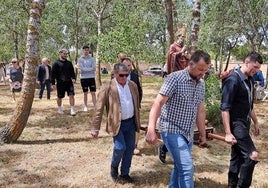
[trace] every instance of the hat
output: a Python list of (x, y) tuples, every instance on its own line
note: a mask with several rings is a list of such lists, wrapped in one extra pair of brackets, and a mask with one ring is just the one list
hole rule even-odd
[(67, 53), (70, 52), (66, 49), (62, 49), (58, 52), (60, 53), (64, 53), (63, 52)]

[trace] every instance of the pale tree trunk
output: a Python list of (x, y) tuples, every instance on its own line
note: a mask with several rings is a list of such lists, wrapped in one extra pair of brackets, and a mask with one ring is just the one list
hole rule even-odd
[[(101, 75), (100, 68), (101, 70), (100, 61), (100, 55), (99, 57), (100, 51), (99, 46), (100, 46), (98, 41), (97, 45), (96, 54), (96, 83), (97, 87), (100, 87), (102, 85), (101, 82)], [(99, 37), (102, 33), (102, 16), (99, 16), (98, 19), (98, 35)]]
[(167, 28), (168, 37), (169, 41), (169, 45), (171, 45), (174, 41), (174, 36), (173, 21), (173, 4), (172, 0), (166, 0), (165, 3), (166, 14)]
[[(81, 0), (80, 0), (77, 2), (77, 6), (75, 10), (75, 56), (74, 60), (75, 64), (76, 65), (77, 65), (78, 58), (79, 41), (79, 23), (78, 25), (79, 19), (79, 15)], [(75, 76), (77, 80), (78, 70), (77, 66), (75, 66)]]
[(18, 33), (16, 29), (17, 27), (17, 23), (15, 20), (14, 25), (14, 29), (13, 27), (14, 31), (13, 29), (14, 44), (14, 57), (18, 59), (19, 59), (18, 52)]
[[(89, 5), (87, 8), (94, 16), (98, 23), (98, 36), (99, 38), (102, 33), (103, 28), (103, 20), (107, 19), (105, 18), (104, 17), (104, 12), (106, 9), (108, 5), (112, 0), (105, 0), (102, 6), (100, 0), (99, 0), (95, 3), (97, 3), (97, 8), (94, 9), (93, 6), (94, 8), (93, 2), (89, 1)], [(96, 86), (99, 87), (101, 86), (101, 73), (100, 69), (101, 69), (100, 63), (100, 58), (99, 54), (100, 54), (99, 42), (97, 42), (96, 57), (96, 76), (95, 81), (96, 79)]]
[(193, 9), (193, 13), (191, 32), (191, 38), (190, 43), (191, 49), (190, 47), (191, 54), (197, 49), (198, 37), (200, 26), (200, 14), (201, 4), (201, 0), (195, 0), (194, 2)]
[(26, 64), (24, 72), (24, 76), (22, 88), (21, 95), (17, 103), (16, 108), (12, 117), (5, 127), (0, 131), (1, 141), (5, 143), (9, 143), (13, 142), (17, 140), (21, 134), (27, 123), (31, 109), (33, 101), (35, 89), (36, 75), (36, 69), (38, 65), (39, 54), (38, 49), (39, 36), (41, 21), (42, 13), (45, 7), (45, 0), (31, 0), (30, 16), (27, 35), (26, 53), (25, 58)]

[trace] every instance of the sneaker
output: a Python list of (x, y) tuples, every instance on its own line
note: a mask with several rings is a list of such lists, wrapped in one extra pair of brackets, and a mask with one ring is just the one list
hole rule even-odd
[(83, 110), (84, 112), (88, 112), (88, 108), (85, 106)]
[(158, 149), (158, 153), (159, 159), (161, 163), (166, 163), (166, 153), (163, 149), (163, 145), (161, 145)]
[(110, 174), (111, 176), (113, 181), (116, 182), (118, 179), (118, 167), (115, 167), (111, 166), (111, 170)]
[(120, 175), (120, 178), (125, 182), (129, 183), (133, 183), (134, 182), (133, 178), (132, 178), (128, 175), (123, 175), (125, 176)]
[(70, 115), (75, 116), (76, 114), (76, 112), (74, 108), (71, 108), (70, 111)]
[(60, 114), (64, 114), (63, 110), (61, 109), (63, 108), (58, 108), (58, 113)]

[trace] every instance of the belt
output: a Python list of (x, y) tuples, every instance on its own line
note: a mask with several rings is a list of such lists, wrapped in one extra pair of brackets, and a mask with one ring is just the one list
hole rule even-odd
[(126, 118), (128, 119), (121, 120), (121, 122), (124, 122), (132, 120), (134, 117), (133, 115), (131, 118)]

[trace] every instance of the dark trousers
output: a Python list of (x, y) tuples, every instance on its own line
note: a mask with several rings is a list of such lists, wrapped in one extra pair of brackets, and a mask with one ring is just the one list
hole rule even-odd
[(47, 99), (50, 99), (51, 85), (50, 80), (46, 80), (45, 82), (40, 83), (39, 98), (42, 99), (43, 94), (45, 87), (47, 91)]
[(232, 123), (232, 131), (237, 141), (237, 144), (233, 145), (231, 149), (231, 157), (229, 170), (228, 177), (228, 185), (232, 187), (236, 187), (237, 185), (242, 188), (247, 188), (251, 185), (253, 172), (254, 170), (255, 164), (259, 161), (255, 161), (250, 158), (250, 156), (253, 151), (257, 151), (252, 140), (250, 136), (249, 131), (250, 124), (245, 122), (239, 121), (237, 121)]

